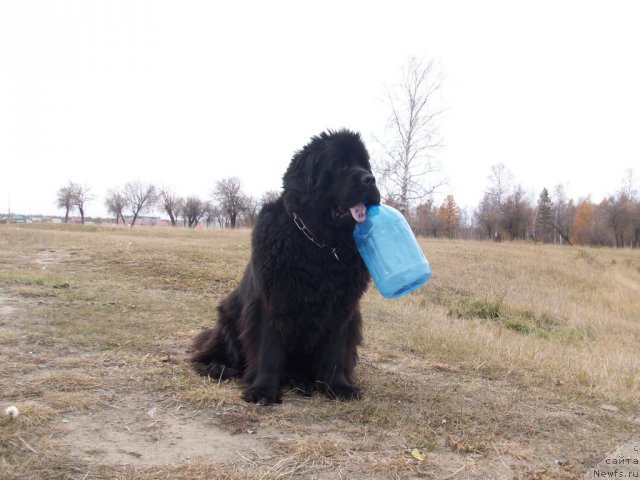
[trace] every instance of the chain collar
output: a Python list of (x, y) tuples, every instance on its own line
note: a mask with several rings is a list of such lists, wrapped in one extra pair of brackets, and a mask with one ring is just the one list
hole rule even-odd
[[(300, 217), (293, 211), (293, 219), (295, 224), (298, 228), (311, 242), (317, 246), (322, 249), (326, 249), (330, 248), (326, 244), (318, 242), (315, 237), (311, 231), (304, 223)], [(337, 254), (336, 247), (330, 249), (330, 251), (333, 255), (338, 262), (339, 258)]]

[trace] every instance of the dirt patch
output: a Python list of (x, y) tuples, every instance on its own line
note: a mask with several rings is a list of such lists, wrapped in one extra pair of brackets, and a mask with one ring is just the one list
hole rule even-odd
[(636, 439), (621, 445), (611, 452), (597, 465), (588, 471), (585, 477), (586, 479), (599, 478), (640, 478), (640, 437)]
[(89, 260), (91, 258), (89, 254), (80, 250), (75, 249), (67, 251), (58, 249), (43, 248), (34, 250), (31, 256), (31, 261), (37, 266), (41, 266), (44, 270), (48, 267), (63, 264), (71, 265)]
[(217, 463), (244, 463), (270, 456), (269, 443), (273, 441), (273, 432), (249, 432), (232, 434), (215, 425), (220, 419), (211, 418), (208, 412), (188, 412), (178, 408), (164, 407), (161, 403), (141, 395), (129, 395), (110, 408), (86, 415), (64, 416), (60, 419), (69, 432), (63, 439), (71, 448), (72, 456), (90, 464), (149, 466), (165, 465), (196, 460)]
[(3, 317), (7, 316), (13, 313), (16, 309), (16, 300), (6, 296), (0, 295), (0, 326), (3, 321)]

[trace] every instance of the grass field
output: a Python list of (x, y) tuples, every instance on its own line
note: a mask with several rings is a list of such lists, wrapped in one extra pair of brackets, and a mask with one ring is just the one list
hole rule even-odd
[[(0, 415), (0, 479), (245, 479), (314, 478), (321, 479), (456, 478), (598, 478), (615, 468), (638, 473), (640, 442), (640, 251), (560, 247), (515, 243), (492, 243), (434, 240), (421, 241), (435, 273), (427, 286), (401, 299), (385, 300), (372, 287), (363, 300), (365, 339), (356, 373), (365, 398), (356, 402), (335, 402), (318, 395), (308, 399), (287, 392), (282, 405), (265, 407), (242, 403), (240, 384), (200, 378), (191, 372), (186, 362), (190, 339), (202, 327), (213, 323), (217, 301), (237, 283), (250, 253), (249, 232), (175, 230), (171, 229), (1, 225), (0, 230), (0, 407), (17, 406), (21, 414), (15, 419)], [(611, 459), (632, 459), (612, 464)]]

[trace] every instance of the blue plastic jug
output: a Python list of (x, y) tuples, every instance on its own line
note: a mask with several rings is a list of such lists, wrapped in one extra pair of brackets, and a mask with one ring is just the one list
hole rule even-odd
[(415, 237), (404, 217), (400, 212), (393, 208), (385, 205), (372, 205), (367, 207), (366, 218), (363, 222), (356, 224), (353, 233), (355, 243), (380, 293), (386, 298), (393, 298), (401, 296), (423, 285), (431, 276), (430, 266)]

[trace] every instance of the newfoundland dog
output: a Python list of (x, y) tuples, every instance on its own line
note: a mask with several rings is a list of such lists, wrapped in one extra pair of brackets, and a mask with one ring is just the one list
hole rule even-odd
[(283, 178), (283, 190), (280, 198), (263, 206), (253, 230), (251, 259), (239, 284), (218, 306), (218, 320), (215, 328), (203, 330), (195, 339), (191, 362), (197, 372), (215, 378), (241, 378), (246, 385), (243, 395), (245, 401), (264, 404), (281, 403), (282, 388), (290, 387), (307, 396), (318, 390), (334, 399), (359, 399), (361, 394), (353, 379), (353, 372), (357, 359), (357, 348), (361, 341), (361, 318), (359, 300), (367, 288), (370, 276), (351, 238), (356, 218), (362, 219), (365, 204), (379, 204), (380, 198), (365, 147), (358, 133), (342, 130), (325, 132), (312, 138), (308, 144), (295, 154)]

